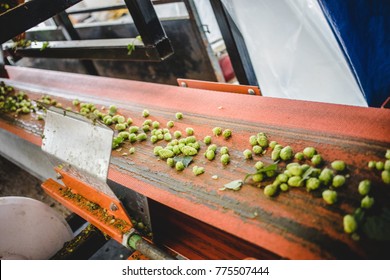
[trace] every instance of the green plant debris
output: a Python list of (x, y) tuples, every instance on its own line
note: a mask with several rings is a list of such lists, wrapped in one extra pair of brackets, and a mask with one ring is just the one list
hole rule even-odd
[(175, 167), (177, 171), (181, 171), (185, 169), (185, 167), (183, 163), (184, 162), (178, 161), (177, 161), (175, 165)]
[(31, 40), (21, 39), (19, 40), (15, 42), (14, 42), (12, 47), (13, 49), (20, 48), (26, 48), (30, 46), (31, 46)]
[(314, 155), (313, 155), (311, 159), (312, 164), (315, 166), (321, 165), (323, 161), (322, 156), (318, 154)]
[(212, 130), (212, 131), (215, 137), (216, 136), (220, 136), (222, 133), (222, 128), (220, 127), (214, 127)]
[(211, 161), (214, 160), (215, 156), (215, 154), (214, 150), (210, 150), (212, 149), (208, 150), (207, 150), (205, 154), (205, 157), (209, 160)]
[(145, 109), (144, 109), (142, 113), (142, 115), (145, 119), (146, 118), (150, 115), (149, 110)]
[(175, 156), (173, 159), (175, 163), (180, 162), (182, 162), (184, 166), (184, 167), (188, 167), (191, 162), (193, 161), (193, 157), (191, 156)]
[(344, 176), (342, 175), (337, 175), (333, 177), (332, 186), (336, 188), (338, 188), (344, 185), (346, 180)]
[(228, 139), (231, 138), (232, 134), (232, 131), (229, 129), (225, 129), (222, 133), (223, 136), (226, 141)]
[(324, 200), (327, 204), (333, 204), (337, 202), (337, 192), (333, 190), (325, 190), (324, 192), (323, 190), (322, 196)]
[(44, 51), (46, 49), (50, 46), (50, 43), (46, 41), (47, 42), (43, 42), (41, 47), (40, 50), (40, 51)]
[(381, 176), (382, 180), (385, 184), (390, 184), (390, 171), (386, 170), (385, 170), (381, 172)]
[(331, 163), (331, 166), (334, 170), (339, 171), (344, 171), (346, 167), (345, 162), (341, 160), (336, 160)]
[(263, 149), (262, 147), (258, 145), (254, 145), (252, 148), (252, 150), (255, 155), (259, 155), (262, 154), (263, 150)]
[(258, 145), (262, 147), (263, 148), (264, 148), (268, 147), (269, 143), (269, 140), (266, 134), (264, 133), (258, 133), (257, 136), (257, 141)]
[(309, 159), (311, 159), (317, 152), (315, 148), (313, 147), (306, 147), (303, 151), (304, 156)]
[(301, 152), (299, 152), (295, 154), (294, 157), (296, 159), (299, 161), (305, 160), (304, 159), (304, 154)]
[(252, 159), (252, 151), (248, 149), (247, 149), (243, 151), (244, 158), (247, 159)]
[(230, 161), (230, 157), (229, 154), (223, 154), (222, 153), (221, 158), (220, 160), (223, 165), (228, 165)]
[(142, 39), (140, 35), (139, 35), (134, 39), (133, 40), (133, 41), (127, 45), (127, 55), (131, 55), (136, 48), (135, 44), (137, 40), (141, 42), (142, 42)]
[(293, 151), (291, 147), (289, 146), (285, 146), (287, 147), (282, 148), (279, 155), (280, 158), (285, 161), (289, 160), (293, 158)]
[(361, 200), (361, 208), (363, 208), (368, 209), (372, 207), (374, 203), (374, 198), (367, 195)]
[(228, 189), (226, 190), (231, 190), (236, 191), (240, 190), (244, 183), (243, 180), (237, 180), (233, 181), (229, 183), (225, 184), (223, 188), (220, 188), (220, 190), (223, 190), (221, 191)]
[(221, 155), (228, 154), (229, 154), (229, 150), (228, 147), (224, 146), (220, 148), (220, 153)]
[(109, 212), (98, 204), (90, 201), (81, 195), (73, 193), (70, 188), (63, 188), (59, 190), (61, 191), (61, 195), (73, 201), (76, 205), (93, 213), (98, 219), (106, 224), (114, 227), (122, 233), (126, 232), (130, 229), (130, 225), (126, 222), (124, 220), (115, 218), (114, 216), (109, 214)]
[(264, 167), (264, 163), (262, 161), (258, 161), (254, 166), (256, 170), (259, 170), (263, 168)]
[(185, 131), (187, 132), (185, 133), (189, 136), (192, 136), (194, 133), (194, 129), (190, 127), (187, 127)]
[(263, 193), (264, 191), (264, 195), (269, 196), (267, 197), (271, 197), (275, 195), (278, 189), (278, 187), (272, 184), (265, 186)]
[(246, 182), (247, 179), (252, 176), (258, 174), (266, 174), (268, 172), (272, 171), (276, 171), (277, 169), (277, 163), (273, 163), (275, 164), (268, 165), (268, 166), (257, 169), (256, 173), (249, 173), (245, 175), (243, 182)]
[(192, 170), (195, 176), (198, 176), (204, 173), (205, 171), (204, 167), (194, 166)]
[(354, 216), (348, 214), (346, 215), (345, 215), (343, 219), (344, 231), (347, 233), (353, 233), (357, 230), (358, 226), (358, 225), (354, 217)]
[(127, 55), (131, 55), (135, 49), (135, 44), (133, 43), (129, 43), (127, 46), (127, 52), (128, 50)]
[(249, 137), (249, 142), (251, 146), (253, 146), (258, 145), (257, 140), (257, 136), (253, 135)]
[(203, 141), (206, 145), (210, 145), (212, 141), (212, 140), (211, 136), (205, 136)]
[(177, 112), (175, 115), (175, 116), (177, 120), (181, 120), (183, 118), (183, 114), (181, 112)]

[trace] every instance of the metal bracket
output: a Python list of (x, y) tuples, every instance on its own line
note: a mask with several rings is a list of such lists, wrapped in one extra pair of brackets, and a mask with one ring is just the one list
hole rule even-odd
[(262, 95), (260, 91), (259, 87), (255, 86), (239, 85), (223, 83), (212, 82), (195, 80), (187, 79), (177, 79), (178, 85), (182, 87), (186, 87), (200, 89), (210, 90), (214, 91), (229, 92), (243, 94), (257, 95), (260, 96)]
[(389, 96), (381, 106), (381, 108), (383, 108), (390, 109), (390, 98)]
[[(79, 40), (81, 39), (77, 31), (70, 20), (68, 14), (65, 12), (60, 12), (54, 19), (57, 24), (63, 27), (63, 32), (65, 36), (68, 40)], [(91, 60), (81, 60), (80, 62), (83, 66), (87, 72), (89, 74), (98, 76), (98, 72), (95, 66)]]
[(4, 55), (1, 44), (0, 45), (0, 77), (3, 78), (8, 78), (8, 76), (7, 72), (5, 68), (5, 62)]
[(147, 48), (155, 48), (160, 57), (165, 58), (169, 56), (173, 53), (173, 50), (169, 40), (167, 37), (154, 9), (152, 2), (149, 0), (124, 0), (134, 21), (134, 23), (142, 39), (142, 41)]
[[(135, 38), (123, 38), (119, 39), (108, 39), (86, 40), (60, 41), (50, 41), (48, 47), (42, 50), (43, 42), (32, 42), (30, 46), (25, 48), (19, 48), (13, 49), (11, 44), (4, 44), (7, 48), (6, 51), (11, 55), (26, 57), (64, 58), (79, 59), (87, 59), (91, 60), (95, 59), (102, 60), (119, 60), (123, 61), (127, 60), (132, 61), (161, 61), (169, 57), (174, 52), (163, 51), (161, 50), (162, 46), (160, 44), (160, 50), (154, 47), (148, 47), (143, 45), (142, 42)], [(127, 47), (130, 44), (134, 45), (135, 49), (129, 55)], [(165, 53), (167, 56), (160, 56)]]
[[(56, 168), (56, 171), (61, 174), (64, 186), (56, 182), (52, 179), (48, 179), (42, 184), (42, 188), (51, 196), (78, 215), (97, 227), (117, 241), (121, 243), (123, 233), (128, 232), (133, 226), (127, 214), (120, 201), (113, 198), (95, 189), (92, 185), (95, 184), (90, 181), (86, 184), (84, 176), (66, 167), (67, 168)], [(115, 208), (111, 206), (115, 204)]]
[(219, 26), (229, 54), (234, 70), (236, 76), (238, 81), (242, 84), (258, 86), (258, 82), (248, 53), (244, 39), (240, 31), (236, 25), (234, 21), (225, 7), (221, 0), (210, 0), (211, 5), (213, 9)]

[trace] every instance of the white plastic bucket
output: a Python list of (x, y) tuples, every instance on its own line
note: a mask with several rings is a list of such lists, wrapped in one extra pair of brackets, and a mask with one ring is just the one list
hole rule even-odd
[(11, 197), (0, 197), (0, 259), (48, 259), (53, 256), (56, 252), (62, 248), (65, 242), (70, 240), (74, 237), (72, 231), (64, 218), (59, 215), (56, 211), (40, 201), (24, 197)]

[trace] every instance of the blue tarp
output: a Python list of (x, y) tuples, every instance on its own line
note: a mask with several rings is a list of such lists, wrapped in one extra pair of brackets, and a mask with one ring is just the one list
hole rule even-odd
[(318, 0), (321, 7), (347, 59), (359, 85), (360, 86), (369, 106), (378, 107), (390, 96), (390, 0)]

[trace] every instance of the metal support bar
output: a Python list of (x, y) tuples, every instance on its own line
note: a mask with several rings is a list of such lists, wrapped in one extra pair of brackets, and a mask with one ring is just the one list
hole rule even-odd
[[(106, 11), (113, 10), (123, 9), (127, 9), (127, 6), (123, 4), (118, 4), (116, 5), (112, 5), (101, 7), (87, 8), (83, 8), (67, 11), (67, 13), (71, 15), (74, 14), (78, 14), (89, 13)], [(183, 0), (152, 0), (153, 5), (165, 4), (172, 3), (183, 2)]]
[[(67, 34), (67, 36), (66, 37), (72, 40), (81, 40), (81, 38), (78, 33), (76, 29), (74, 27), (68, 16), (68, 15), (65, 11), (60, 13), (55, 17), (57, 24), (62, 26)], [(95, 66), (91, 60), (81, 60), (81, 63), (87, 72), (88, 74), (97, 76), (99, 75), (97, 70)]]
[(11, 39), (21, 33), (50, 18), (56, 14), (64, 10), (81, 1), (82, 0), (32, 0), (30, 1), (19, 5), (14, 8), (7, 11), (0, 16), (0, 44), (5, 42)]
[(4, 55), (1, 44), (0, 45), (0, 77), (3, 78), (8, 78), (8, 76), (7, 72), (5, 68), (5, 62)]
[(240, 31), (231, 17), (221, 0), (210, 0), (211, 5), (213, 9), (219, 26), (229, 54), (234, 70), (236, 77), (240, 84), (258, 86), (258, 82), (255, 74), (253, 68), (244, 40)]
[[(58, 58), (91, 59), (110, 60), (154, 61), (158, 62), (167, 58), (174, 53), (170, 41), (167, 37), (150, 0), (127, 0), (126, 3), (136, 26), (142, 38), (142, 43), (134, 38), (121, 39), (74, 41), (65, 42), (59, 41), (50, 43), (48, 47), (41, 42), (34, 42), (30, 47), (13, 50), (12, 45), (8, 44), (8, 52), (14, 55), (33, 57)], [(17, 16), (25, 18), (32, 18), (32, 21), (25, 20), (20, 24), (14, 24), (22, 27), (17, 29), (20, 33), (45, 19), (43, 15), (51, 16), (63, 10), (67, 7), (80, 1), (81, 0), (62, 0), (68, 3), (68, 6), (60, 5), (63, 9), (52, 7), (53, 3), (62, 2), (59, 0), (54, 0), (50, 2), (49, 9), (52, 13), (48, 14), (43, 6), (36, 5), (48, 2), (48, 0), (34, 0), (28, 3), (36, 3), (30, 7), (34, 8), (33, 12), (29, 13), (20, 10), (19, 6), (11, 10), (19, 12), (5, 13), (6, 17), (0, 16), (0, 38), (2, 39), (4, 26), (12, 26), (12, 22), (16, 21)], [(73, 27), (69, 27), (68, 30), (71, 38), (79, 37)], [(68, 25), (71, 26), (69, 19), (63, 15), (58, 17)], [(90, 68), (91, 74), (97, 74), (91, 63), (85, 66)], [(128, 46), (131, 45), (133, 50), (129, 53)], [(11, 38), (9, 32), (7, 37), (3, 37), (7, 40)], [(5, 23), (4, 18), (11, 21), (6, 24), (1, 24)], [(19, 34), (13, 29), (13, 36)], [(38, 8), (46, 12), (39, 12)]]
[(170, 42), (166, 35), (164, 30), (158, 18), (156, 13), (150, 0), (124, 0), (134, 21), (134, 23), (140, 35), (145, 46), (152, 49), (156, 49), (158, 54), (162, 57), (166, 57), (172, 54), (173, 50)]
[[(42, 50), (43, 42), (33, 42), (29, 48), (17, 48), (13, 54), (12, 45), (6, 44), (7, 49), (4, 50), (10, 53), (10, 55), (15, 55), (25, 57), (65, 58), (82, 59), (116, 60), (129, 61), (154, 61), (158, 62), (165, 59), (173, 53), (163, 52), (166, 56), (161, 56), (159, 50), (153, 47), (146, 47), (138, 40), (134, 38), (125, 38), (121, 39), (112, 39), (69, 41), (51, 41), (48, 47)], [(131, 43), (136, 47), (129, 56), (128, 52), (127, 45)], [(166, 46), (165, 50), (170, 47)]]
[(154, 5), (165, 4), (172, 3), (183, 2), (183, 0), (152, 0), (152, 2)]
[(55, 23), (60, 26), (64, 28), (65, 36), (67, 39), (68, 40), (81, 40), (81, 38), (79, 35), (78, 31), (75, 29), (66, 12), (62, 12), (58, 14), (54, 17), (54, 19)]
[(69, 15), (78, 14), (91, 13), (96, 12), (100, 12), (114, 10), (123, 9), (127, 9), (127, 6), (123, 4), (119, 4), (117, 5), (113, 5), (100, 7), (88, 8), (83, 8), (72, 10), (67, 11), (67, 12)]
[(204, 81), (189, 79), (182, 79), (178, 78), (177, 81), (179, 86), (184, 87), (202, 89), (215, 91), (228, 92), (243, 94), (258, 95), (258, 96), (262, 95), (258, 87), (256, 86), (239, 85), (226, 83), (218, 83), (214, 82)]
[(93, 225), (89, 225), (70, 241), (64, 244), (64, 247), (58, 251), (55, 255), (50, 258), (53, 260), (83, 260), (88, 259), (92, 256), (104, 245), (108, 242), (107, 237)]
[(174, 260), (174, 258), (154, 245), (153, 245), (145, 240), (139, 235), (137, 234), (132, 234), (128, 240), (128, 245), (129, 243), (130, 248), (134, 249), (140, 252), (144, 255), (148, 257), (153, 260)]
[[(203, 43), (204, 48), (203, 46), (202, 50), (205, 54), (203, 55), (206, 56), (213, 57), (214, 55), (213, 51), (209, 43), (206, 35), (200, 18), (197, 9), (193, 0), (183, 0), (185, 6), (189, 15), (191, 23), (192, 28), (197, 31), (194, 32), (195, 35), (200, 37), (198, 40)], [(225, 81), (222, 71), (217, 59), (213, 60), (211, 60), (212, 65), (216, 76), (217, 76), (217, 81)]]

